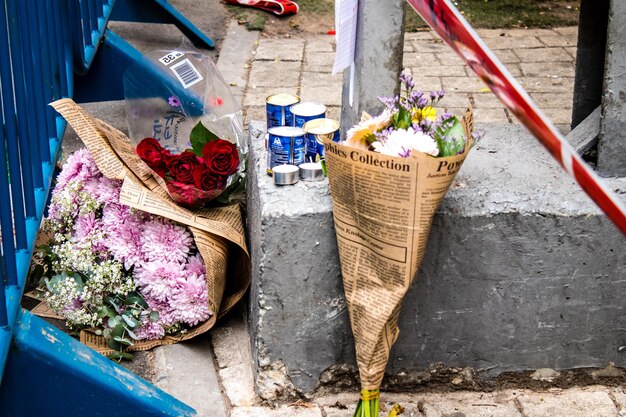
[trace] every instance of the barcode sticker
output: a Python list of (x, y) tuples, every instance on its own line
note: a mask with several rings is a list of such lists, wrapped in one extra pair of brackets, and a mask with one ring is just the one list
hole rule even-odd
[(179, 51), (172, 51), (170, 52), (159, 59), (160, 62), (165, 65), (168, 65), (184, 55), (185, 54)]
[(186, 89), (190, 87), (203, 80), (202, 76), (195, 67), (188, 59), (184, 59), (184, 60), (169, 67), (174, 73), (181, 83), (184, 88)]

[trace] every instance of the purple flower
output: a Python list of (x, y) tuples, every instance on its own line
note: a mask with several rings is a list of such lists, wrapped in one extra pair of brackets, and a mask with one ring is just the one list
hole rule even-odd
[(410, 74), (406, 73), (403, 72), (399, 77), (400, 81), (404, 84), (407, 90), (407, 91), (411, 91), (415, 86), (415, 82)]
[(179, 107), (181, 106), (181, 102), (179, 98), (178, 97), (173, 95), (168, 98), (168, 104), (173, 107)]
[(59, 190), (62, 192), (64, 188), (71, 180), (75, 179), (82, 181), (93, 177), (98, 178), (102, 176), (89, 152), (84, 148), (77, 151), (67, 159), (66, 163), (63, 165), (61, 173), (57, 176), (56, 181), (55, 191)]

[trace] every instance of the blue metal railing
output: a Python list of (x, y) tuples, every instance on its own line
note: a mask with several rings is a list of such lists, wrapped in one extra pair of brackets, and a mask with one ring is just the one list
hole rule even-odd
[(0, 106), (1, 110), (0, 147), (0, 223), (1, 229), (2, 279), (0, 283), (0, 371), (6, 361), (14, 325), (20, 309), (20, 301), (30, 263), (30, 259), (48, 193), (65, 123), (47, 104), (54, 100), (72, 95), (73, 60), (67, 42), (70, 38), (70, 14), (67, 0), (34, 0), (30, 1), (6, 0), (0, 7)]
[[(0, 415), (47, 415), (55, 403), (73, 415), (111, 415), (109, 407), (94, 409), (94, 404), (105, 403), (125, 404), (123, 415), (195, 416), (194, 410), (131, 374), (20, 308), (20, 302), (40, 224), (51, 185), (53, 173), (66, 123), (48, 104), (61, 98), (74, 97), (75, 74), (90, 73), (100, 77), (99, 83), (119, 84), (125, 67), (144, 58), (141, 54), (105, 28), (116, 0), (4, 0), (0, 5), (0, 312)], [(180, 18), (165, 0), (152, 0), (159, 8), (158, 19), (166, 12), (181, 25)], [(213, 41), (196, 36), (200, 31), (194, 27), (189, 29), (199, 41), (211, 47)], [(122, 4), (135, 1), (135, 7), (151, 7), (142, 0), (117, 0)], [(24, 377), (37, 372), (37, 383), (25, 383)], [(105, 50), (98, 54), (101, 62), (95, 58), (100, 43)], [(127, 389), (125, 383), (132, 380), (135, 391)], [(104, 51), (116, 62), (101, 59)], [(45, 398), (44, 402), (30, 401), (30, 397)], [(88, 90), (102, 91), (87, 83)], [(92, 94), (94, 101), (106, 99)], [(76, 399), (75, 392), (85, 392)]]

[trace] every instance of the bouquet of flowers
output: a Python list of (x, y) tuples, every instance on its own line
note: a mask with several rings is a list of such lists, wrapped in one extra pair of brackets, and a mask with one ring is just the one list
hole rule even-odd
[[(378, 416), (380, 387), (391, 348), (398, 336), (398, 321), (401, 303), (421, 264), (433, 217), (474, 142), (472, 114), (469, 110), (461, 121), (447, 112), (438, 116), (435, 106), (443, 96), (443, 92), (424, 93), (415, 89), (415, 83), (409, 75), (403, 74), (400, 79), (403, 93), (395, 98), (380, 98), (385, 107), (381, 114), (374, 117), (365, 114), (360, 123), (349, 130), (343, 143), (325, 142), (325, 156), (333, 204), (333, 213), (345, 294), (355, 341), (357, 360), (362, 388), (355, 417)], [(396, 405), (390, 415), (395, 415), (400, 409)]]
[(150, 168), (154, 177), (176, 203), (190, 209), (200, 208), (217, 199), (219, 203), (228, 203), (242, 196), (244, 185), (246, 145), (243, 135), (242, 113), (237, 101), (209, 56), (183, 47), (178, 50), (170, 51), (156, 51), (148, 54), (149, 66), (137, 64), (129, 66), (124, 75), (124, 88), (130, 139), (137, 154)]
[(80, 150), (69, 157), (57, 179), (43, 228), (51, 238), (47, 245), (38, 248), (43, 264), (43, 277), (40, 282), (43, 297), (49, 308), (64, 318), (71, 330), (91, 329), (105, 338), (113, 352), (110, 356), (116, 359), (132, 357), (124, 350), (138, 342), (159, 339), (167, 335), (180, 334), (208, 319), (214, 314), (209, 308), (205, 265), (187, 228), (167, 219), (130, 208), (119, 203), (119, 197), (122, 181), (108, 178), (102, 175), (88, 151)]

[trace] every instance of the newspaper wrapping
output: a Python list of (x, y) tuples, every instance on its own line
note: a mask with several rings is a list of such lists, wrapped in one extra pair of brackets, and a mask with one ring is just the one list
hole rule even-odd
[(409, 158), (392, 157), (331, 142), (325, 142), (325, 156), (333, 205), (333, 212), (343, 284), (356, 348), (357, 364), (363, 390), (376, 390), (380, 388), (391, 349), (399, 334), (398, 321), (402, 300), (416, 275), (423, 258), (433, 217), (472, 146), (473, 116), (470, 108), (463, 119), (464, 128), (469, 141), (463, 153), (455, 156), (436, 158), (415, 151)]
[[(106, 177), (123, 181), (119, 203), (176, 221), (189, 227), (206, 268), (206, 274), (209, 308), (214, 314), (206, 321), (178, 335), (172, 336), (168, 335), (160, 340), (137, 342), (128, 351), (147, 350), (160, 345), (170, 344), (191, 338), (207, 331), (214, 325), (218, 317), (229, 311), (244, 294), (249, 285), (249, 255), (245, 240), (244, 224), (240, 205), (234, 205), (190, 211), (176, 205), (155, 179), (149, 169), (134, 152), (128, 137), (118, 130), (92, 116), (70, 99), (61, 99), (51, 104), (67, 121), (92, 155), (99, 169)], [(80, 341), (105, 355), (112, 352), (103, 337), (84, 329), (80, 334)], [(32, 310), (36, 315), (63, 319), (42, 303)]]

